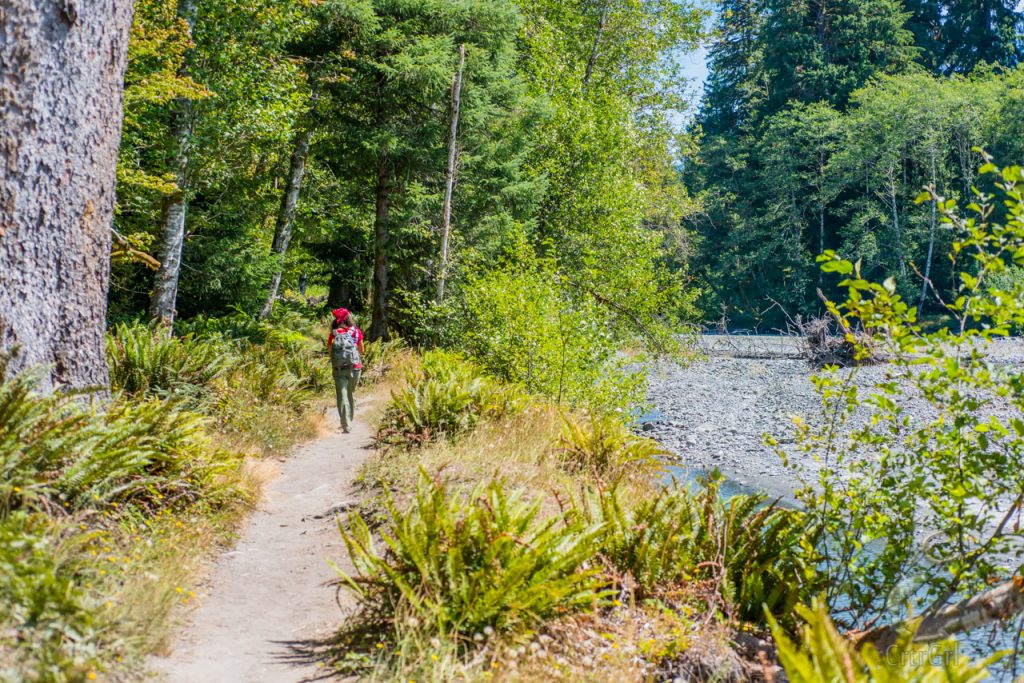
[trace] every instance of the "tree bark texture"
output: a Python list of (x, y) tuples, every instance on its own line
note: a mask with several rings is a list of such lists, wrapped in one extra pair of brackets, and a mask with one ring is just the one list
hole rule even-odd
[(383, 154), (379, 160), (375, 196), (374, 241), (374, 259), (372, 301), (372, 317), (369, 333), (370, 340), (386, 339), (388, 331), (388, 314), (387, 307), (389, 264), (388, 253), (390, 238), (389, 216), (391, 184), (387, 158)]
[[(150, 319), (168, 326), (173, 325), (181, 266), (181, 258), (186, 232), (186, 221), (188, 201), (186, 191), (189, 145), (192, 128), (192, 101), (186, 98), (181, 98), (175, 101), (172, 114), (171, 129), (175, 147), (174, 169), (177, 191), (164, 199), (157, 256), (161, 264), (154, 278), (154, 284), (150, 300)], [(196, 14), (196, 0), (178, 0), (177, 15), (188, 23), (190, 32), (194, 29)], [(183, 67), (182, 72), (187, 74), (187, 69)]]
[(272, 251), (280, 260), (270, 285), (268, 297), (261, 312), (260, 318), (269, 318), (278, 293), (284, 270), (284, 259), (288, 249), (293, 230), (296, 209), (306, 168), (312, 129), (305, 127), (297, 133), (294, 150), (291, 159), (286, 189), (281, 202), (276, 222)]
[(451, 213), (452, 199), (456, 173), (457, 151), (457, 138), (462, 82), (465, 63), (465, 44), (460, 46), (460, 55), (459, 66), (453, 81), (451, 101), (449, 139), (445, 195), (443, 205), (441, 250), (437, 298), (439, 303), (444, 300), (449, 254), (449, 245), (451, 225)]
[(21, 350), (8, 366), (8, 374), (40, 363), (51, 366), (42, 388), (106, 386), (110, 380), (104, 350), (112, 220), (115, 202), (115, 171), (121, 135), (123, 84), (132, 11), (132, 0), (0, 0), (0, 351)]

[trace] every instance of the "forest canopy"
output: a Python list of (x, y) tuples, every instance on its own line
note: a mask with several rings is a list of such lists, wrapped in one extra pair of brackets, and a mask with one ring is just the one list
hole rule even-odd
[[(669, 0), (584, 2), (304, 0), (210, 3), (199, 0), (144, 0), (137, 5), (127, 75), (125, 136), (120, 159), (111, 319), (223, 313), (234, 309), (267, 316), (277, 295), (302, 290), (365, 314), (370, 336), (436, 340), (446, 335), (438, 323), (461, 304), (461, 286), (494, 265), (550, 269), (572, 306), (596, 304), (615, 330), (662, 338), (681, 320), (723, 320), (733, 327), (774, 327), (823, 312), (817, 289), (826, 288), (813, 259), (828, 248), (864, 261), (866, 274), (894, 276), (901, 291), (929, 314), (941, 311), (923, 280), (948, 293), (952, 272), (940, 258), (952, 241), (933, 206), (913, 202), (926, 185), (946, 197), (968, 197), (983, 147), (997, 158), (1020, 159), (1022, 17), (1012, 1), (880, 0), (865, 1), (725, 0), (712, 8)], [(710, 36), (709, 73), (700, 103), (692, 102), (679, 58)], [(155, 277), (141, 253), (164, 265)]]

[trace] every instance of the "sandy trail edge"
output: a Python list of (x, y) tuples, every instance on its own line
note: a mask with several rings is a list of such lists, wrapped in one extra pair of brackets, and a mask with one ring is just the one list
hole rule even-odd
[[(335, 599), (335, 588), (326, 583), (337, 577), (327, 560), (347, 568), (347, 555), (336, 526), (334, 507), (356, 501), (352, 483), (360, 466), (372, 452), (369, 428), (358, 416), (351, 434), (339, 433), (337, 412), (329, 410), (329, 432), (295, 450), (282, 464), (279, 475), (265, 487), (261, 502), (240, 531), (235, 547), (222, 550), (207, 578), (197, 590), (198, 604), (172, 641), (169, 656), (150, 658), (149, 667), (158, 679), (172, 683), (290, 683), (309, 680), (324, 672), (312, 663), (291, 658), (289, 645), (328, 636), (337, 629), (343, 616)], [(357, 404), (362, 412), (374, 398), (368, 396)]]

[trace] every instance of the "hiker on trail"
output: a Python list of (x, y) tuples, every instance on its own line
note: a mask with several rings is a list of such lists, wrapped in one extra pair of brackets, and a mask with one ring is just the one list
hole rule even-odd
[(356, 325), (352, 315), (345, 307), (333, 310), (334, 321), (327, 341), (331, 359), (336, 393), (337, 407), (340, 418), (342, 431), (348, 434), (354, 417), (354, 392), (360, 376), (362, 367), (361, 359), (364, 349), (362, 332)]

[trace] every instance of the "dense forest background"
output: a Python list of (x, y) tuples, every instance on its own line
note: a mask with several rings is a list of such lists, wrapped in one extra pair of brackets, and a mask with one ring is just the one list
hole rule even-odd
[[(265, 314), (281, 292), (303, 292), (367, 314), (370, 336), (438, 340), (437, 312), (456, 320), (475, 290), (492, 286), (496, 267), (517, 277), (499, 285), (526, 305), (538, 287), (572, 301), (571, 308), (598, 306), (618, 330), (649, 332), (664, 320), (692, 319), (767, 330), (821, 312), (817, 288), (828, 290), (813, 259), (828, 248), (863, 263), (867, 276), (893, 275), (902, 294), (933, 314), (954, 270), (944, 257), (952, 239), (932, 203), (914, 201), (926, 185), (948, 198), (968, 196), (983, 147), (1001, 159), (1022, 159), (1022, 14), (1011, 0), (725, 0), (715, 9), (667, 0), (514, 3), (510, 0), (391, 0), (207, 2), (203, 0), (144, 0), (137, 5), (127, 82), (125, 131), (120, 166), (110, 318), (216, 315), (233, 310)], [(710, 38), (709, 74), (701, 102), (689, 102), (678, 58)], [(444, 219), (447, 180), (451, 181), (450, 230)], [(450, 232), (450, 249), (441, 257), (443, 233)], [(454, 302), (441, 303), (441, 279)], [(460, 100), (453, 140), (454, 99)]]
[(954, 237), (939, 224), (935, 202), (914, 203), (924, 187), (933, 185), (943, 198), (970, 198), (982, 147), (998, 158), (1022, 159), (1024, 79), (1016, 68), (1022, 55), (1022, 15), (1014, 0), (836, 0), (724, 0), (719, 16), (706, 91), (692, 134), (695, 152), (684, 163), (686, 186), (700, 208), (684, 223), (699, 236), (698, 256), (704, 315), (744, 326), (782, 326), (788, 316), (814, 315), (821, 306), (815, 290), (824, 285), (814, 258), (829, 248), (861, 262), (868, 277), (894, 276), (901, 294), (933, 314), (941, 308), (934, 293), (947, 297), (954, 268), (945, 257)]
[[(523, 316), (541, 289), (571, 303), (559, 311), (602, 307), (633, 333), (663, 316), (674, 319), (694, 312), (683, 287), (689, 244), (679, 219), (688, 205), (673, 153), (685, 87), (674, 56), (697, 46), (705, 22), (705, 10), (669, 0), (609, 0), (603, 3), (515, 2), (508, 0), (267, 0), (213, 3), (202, 0), (143, 0), (137, 4), (127, 78), (125, 128), (119, 168), (119, 207), (110, 303), (111, 320), (133, 318), (145, 311), (155, 320), (235, 311), (268, 314), (275, 293), (300, 291), (364, 313), (371, 338), (399, 335), (418, 340), (443, 334), (436, 323), (443, 278), (452, 302), (444, 317), (455, 320), (474, 291), (487, 291), (502, 271), (514, 274), (500, 289), (512, 293)], [(450, 259), (441, 263), (442, 219), (448, 177), (452, 179)], [(455, 138), (451, 134), (455, 98), (460, 101)]]

